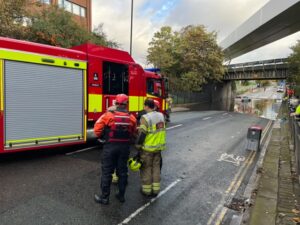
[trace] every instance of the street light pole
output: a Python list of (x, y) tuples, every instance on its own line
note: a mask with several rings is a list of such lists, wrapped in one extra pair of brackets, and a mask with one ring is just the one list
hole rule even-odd
[(133, 0), (131, 0), (131, 21), (130, 36), (130, 55), (132, 55), (132, 39), (133, 25)]

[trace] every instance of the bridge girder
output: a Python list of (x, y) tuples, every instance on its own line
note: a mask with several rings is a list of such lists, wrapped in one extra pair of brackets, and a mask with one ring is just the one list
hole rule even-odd
[(300, 18), (299, 14), (300, 10), (300, 0), (271, 0), (263, 7), (239, 27), (231, 34), (220, 43), (221, 46), (224, 50), (225, 57), (228, 59), (232, 59), (256, 49), (270, 43), (292, 34), (300, 30)]

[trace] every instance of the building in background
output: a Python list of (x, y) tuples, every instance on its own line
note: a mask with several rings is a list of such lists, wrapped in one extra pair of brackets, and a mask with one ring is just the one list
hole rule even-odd
[(57, 5), (61, 8), (63, 8), (67, 11), (71, 13), (72, 13), (74, 18), (77, 23), (86, 27), (88, 31), (91, 31), (92, 22), (91, 19), (92, 18), (91, 11), (91, 0), (38, 0), (38, 2), (45, 4), (49, 4)]

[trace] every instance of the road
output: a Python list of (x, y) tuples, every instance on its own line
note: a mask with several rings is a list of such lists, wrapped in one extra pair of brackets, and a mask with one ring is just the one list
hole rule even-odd
[(250, 98), (251, 99), (267, 99), (269, 100), (274, 99), (274, 100), (278, 99), (282, 99), (284, 94), (285, 93), (279, 92), (277, 92), (277, 87), (272, 86), (268, 86), (270, 87), (262, 88), (254, 89), (254, 92), (249, 92), (245, 94), (241, 95), (244, 96), (246, 96)]
[[(1, 157), (0, 162), (0, 225), (52, 225), (71, 224), (98, 225), (124, 224), (139, 225), (143, 224), (152, 225), (160, 224), (165, 225), (170, 224), (175, 225), (186, 224), (196, 225), (217, 224), (229, 224), (231, 216), (237, 213), (223, 206), (229, 197), (242, 195), (259, 154), (245, 150), (247, 128), (255, 123), (265, 128), (270, 126), (269, 120), (242, 114), (217, 111), (207, 111), (205, 112), (180, 112), (172, 114), (172, 122), (168, 126), (168, 143), (167, 150), (163, 152), (162, 193), (155, 199), (144, 198), (139, 191), (140, 187), (138, 173), (130, 172), (128, 188), (126, 194), (126, 201), (123, 205), (117, 201), (113, 195), (116, 191), (116, 187), (112, 185), (112, 193), (110, 205), (104, 206), (94, 203), (93, 196), (99, 189), (101, 148), (91, 145), (65, 149), (41, 151), (34, 153), (18, 154)], [(89, 148), (85, 151), (74, 152), (85, 148)]]

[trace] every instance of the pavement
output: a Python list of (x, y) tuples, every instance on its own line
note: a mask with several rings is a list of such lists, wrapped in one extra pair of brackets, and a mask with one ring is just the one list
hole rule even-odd
[[(230, 224), (233, 217), (240, 214), (239, 209), (234, 209), (233, 199), (243, 199), (244, 192), (259, 156), (256, 152), (246, 150), (246, 135), (248, 127), (255, 124), (263, 127), (267, 131), (271, 124), (269, 120), (252, 116), (222, 111), (189, 111), (173, 113), (167, 129), (167, 150), (163, 152), (162, 191), (158, 197), (150, 199), (141, 195), (139, 191), (140, 187), (139, 174), (130, 171), (125, 203), (121, 204), (113, 196), (117, 190), (116, 186), (112, 186), (112, 194), (109, 206), (103, 206), (95, 203), (93, 199), (94, 193), (98, 193), (100, 188), (101, 165), (100, 161), (102, 150), (95, 141), (85, 145), (58, 149), (53, 149), (0, 156), (0, 225), (60, 225), (64, 224), (105, 225), (117, 224), (148, 225), (181, 225)], [(264, 133), (264, 141), (268, 136), (268, 131)]]
[(281, 109), (272, 131), (271, 139), (267, 148), (267, 152), (261, 168), (260, 169), (261, 176), (259, 180), (257, 188), (253, 193), (254, 206), (251, 210), (249, 221), (243, 221), (244, 224), (255, 225), (290, 225), (299, 224), (300, 220), (299, 201), (300, 200), (299, 183), (297, 179), (295, 179), (295, 164), (293, 143), (291, 139), (291, 133), (288, 121), (287, 107), (284, 105)]

